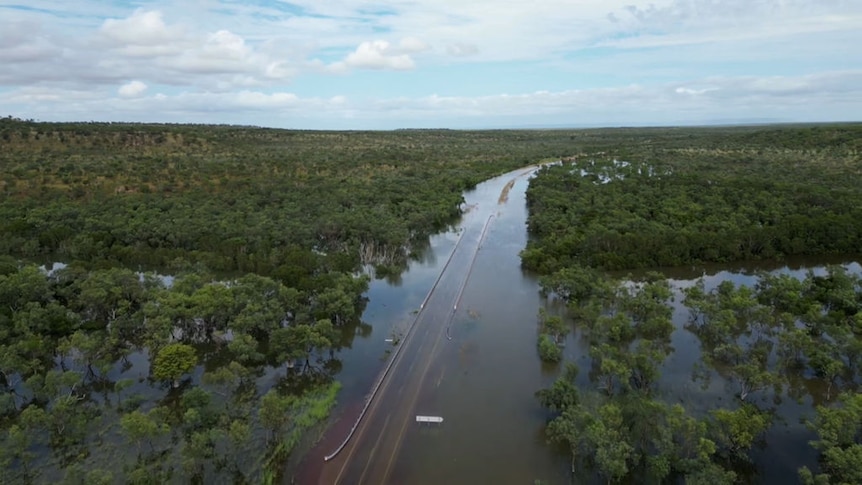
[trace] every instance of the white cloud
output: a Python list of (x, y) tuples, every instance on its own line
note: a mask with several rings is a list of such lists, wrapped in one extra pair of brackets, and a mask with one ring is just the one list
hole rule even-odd
[(677, 94), (698, 95), (704, 94), (717, 89), (718, 88), (699, 88), (701, 89), (686, 87), (678, 87), (674, 90)]
[(180, 72), (210, 74), (252, 72), (259, 71), (272, 72), (269, 68), (271, 64), (267, 61), (263, 62), (264, 58), (255, 54), (245, 43), (243, 38), (227, 30), (221, 30), (207, 36), (204, 40), (176, 56), (164, 57), (157, 62), (161, 65)]
[(44, 61), (55, 57), (60, 54), (60, 49), (45, 37), (39, 24), (31, 21), (17, 21), (6, 24), (0, 32), (0, 62), (33, 62)]
[[(404, 49), (401, 45), (395, 47), (385, 40), (377, 40), (363, 42), (341, 62), (333, 65), (334, 69), (339, 70), (345, 67), (364, 69), (378, 69), (409, 70), (415, 68), (415, 62), (407, 52), (416, 52), (410, 49)], [(416, 41), (410, 40), (407, 47), (416, 47)]]
[[(723, 122), (757, 120), (799, 121), (852, 120), (862, 111), (862, 71), (844, 71), (797, 77), (715, 77), (693, 80), (685, 85), (671, 84), (648, 86), (634, 84), (622, 87), (475, 96), (394, 96), (383, 99), (362, 100), (340, 95), (328, 97), (304, 97), (292, 92), (248, 90), (236, 92), (182, 92), (174, 94), (156, 93), (146, 96), (142, 90), (132, 97), (103, 97), (90, 92), (28, 88), (0, 94), (0, 104), (9, 107), (12, 115), (37, 117), (50, 115), (52, 119), (77, 119), (191, 122), (210, 122), (213, 116), (224, 116), (225, 122), (301, 128), (392, 128), (410, 126), (478, 127), (548, 125), (642, 125)], [(40, 109), (25, 109), (35, 102)]]
[(862, 3), (855, 4), (838, 0), (673, 0), (660, 5), (650, 4), (644, 8), (629, 4), (621, 10), (627, 12), (612, 16), (627, 35), (602, 44), (629, 48), (654, 47), (780, 38), (811, 34), (850, 31), (862, 29)]
[(129, 18), (117, 19), (108, 19), (104, 21), (99, 31), (102, 39), (116, 49), (120, 49), (127, 55), (144, 57), (174, 54), (180, 52), (187, 43), (187, 35), (182, 27), (174, 26), (169, 26), (164, 22), (162, 12), (155, 10), (149, 10), (137, 9)]
[(335, 62), (328, 66), (328, 70), (332, 72), (343, 72), (349, 68), (380, 70), (410, 70), (416, 68), (416, 63), (411, 55), (429, 50), (430, 46), (425, 42), (415, 36), (408, 36), (400, 39), (396, 46), (385, 40), (363, 41), (341, 61)]
[(238, 60), (245, 58), (249, 55), (250, 49), (247, 47), (243, 38), (226, 30), (220, 30), (213, 34), (209, 35), (207, 40), (202, 49), (202, 54), (208, 57)]
[(170, 24), (165, 21), (165, 15), (161, 11), (139, 9), (127, 18), (105, 20), (99, 30), (97, 43), (107, 46), (108, 50), (95, 64), (104, 72), (114, 73), (116, 77), (148, 79), (154, 83), (176, 85), (194, 85), (221, 90), (266, 84), (287, 79), (296, 73), (289, 59), (279, 56), (278, 50), (263, 42), (260, 49), (248, 43), (244, 37), (230, 30), (220, 29), (213, 32), (202, 32), (177, 24)]
[[(382, 125), (423, 118), (500, 125), (493, 117), (546, 116), (563, 118), (584, 110), (594, 119), (682, 119), (686, 116), (728, 116), (732, 110), (755, 115), (757, 109), (794, 119), (805, 114), (797, 105), (809, 104), (811, 116), (847, 118), (848, 106), (858, 106), (858, 90), (848, 90), (846, 69), (862, 64), (857, 47), (862, 41), (862, 2), (850, 0), (545, 0), (541, 2), (500, 2), (496, 0), (339, 0), (292, 0), (289, 12), (281, 2), (194, 2), (136, 1), (137, 10), (129, 9), (129, 2), (30, 0), (27, 10), (0, 6), (0, 106), (28, 118), (56, 119), (61, 116), (91, 119), (90, 113), (113, 119), (148, 116), (234, 122), (226, 110), (259, 114), (315, 110), (293, 119), (377, 121)], [(82, 94), (114, 101), (102, 107)], [(333, 72), (366, 71), (348, 76), (332, 76)], [(384, 71), (414, 71), (396, 77)]]
[[(519, 124), (565, 124), (571, 126), (601, 123), (620, 125), (707, 123), (715, 121), (762, 120), (794, 121), (812, 119), (824, 121), (830, 119), (851, 120), (856, 117), (855, 110), (862, 109), (862, 71), (847, 71), (799, 77), (751, 77), (707, 78), (691, 84), (708, 87), (693, 88), (670, 85), (651, 86), (631, 85), (626, 87), (494, 95), (473, 97), (435, 95), (419, 98), (393, 98), (378, 102), (372, 112), (385, 113), (395, 118), (416, 119), (428, 118), (452, 120), (457, 119), (492, 120), (504, 125), (520, 119)], [(811, 104), (824, 110), (820, 116), (812, 112)]]
[(137, 97), (143, 94), (147, 90), (148, 86), (144, 83), (140, 81), (135, 80), (121, 86), (118, 90), (118, 94), (122, 97), (127, 98)]

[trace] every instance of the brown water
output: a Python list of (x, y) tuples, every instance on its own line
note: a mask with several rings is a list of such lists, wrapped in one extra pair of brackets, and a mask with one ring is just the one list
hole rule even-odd
[[(451, 328), (451, 341), (446, 342), (430, 370), (431, 382), (419, 397), (419, 413), (445, 417), (443, 425), (426, 425), (406, 435), (390, 480), (394, 483), (421, 484), (494, 483), (570, 483), (567, 453), (547, 445), (543, 431), (548, 416), (533, 396), (535, 391), (551, 384), (561, 367), (542, 364), (536, 352), (536, 317), (539, 307), (553, 305), (540, 297), (537, 279), (521, 270), (519, 252), (527, 243), (525, 193), (529, 177), (517, 177), (504, 198), (500, 192), (522, 170), (490, 180), (464, 195), (468, 206), (496, 207), (495, 215), (469, 278)], [(373, 281), (367, 295), (370, 299), (362, 320), (372, 326), (352, 340), (352, 347), (339, 353), (344, 366), (337, 378), (345, 384), (332, 419), (335, 431), (327, 435), (321, 450), (340, 442), (357, 408), (381, 371), (392, 345), (385, 340), (402, 334), (445, 263), (458, 238), (459, 228), (431, 238), (421, 260), (414, 261), (400, 279)], [(680, 402), (697, 415), (734, 399), (722, 379), (715, 377), (706, 389), (692, 379), (692, 366), (699, 358), (699, 341), (683, 328), (689, 316), (678, 291), (704, 276), (707, 290), (728, 279), (738, 284), (754, 284), (757, 271), (783, 272), (803, 277), (808, 268), (823, 272), (822, 264), (842, 263), (857, 274), (862, 271), (859, 265), (844, 258), (832, 260), (797, 260), (779, 263), (663, 269), (677, 291), (672, 342), (676, 351), (665, 362), (659, 391), (668, 402)], [(801, 402), (784, 398), (776, 409), (784, 421), (777, 421), (767, 436), (767, 448), (754, 451), (754, 466), (739, 470), (745, 481), (756, 483), (796, 483), (798, 467), (816, 465), (816, 453), (806, 443), (814, 437), (799, 421), (813, 414), (812, 405), (823, 399), (815, 382)], [(564, 358), (579, 363), (581, 385), (588, 387), (588, 348), (576, 331), (568, 339)], [(757, 395), (763, 408), (774, 404)], [(468, 213), (462, 223), (474, 223)], [(318, 460), (313, 452), (307, 460)]]
[[(520, 177), (515, 183), (489, 229), (470, 276), (452, 326), (452, 339), (438, 356), (436, 386), (425, 394), (421, 400), (430, 413), (446, 418), (442, 426), (425, 428), (422, 433), (407, 435), (394, 475), (399, 483), (424, 484), (455, 483), (530, 483), (539, 478), (564, 477), (565, 463), (546, 446), (543, 431), (545, 416), (532, 394), (552, 381), (553, 374), (544, 370), (535, 351), (537, 309), (541, 304), (536, 279), (522, 273), (518, 253), (526, 245), (524, 192), (529, 180)], [(498, 204), (499, 194), (490, 193), (480, 204)], [(467, 196), (480, 197), (484, 195), (481, 189)]]

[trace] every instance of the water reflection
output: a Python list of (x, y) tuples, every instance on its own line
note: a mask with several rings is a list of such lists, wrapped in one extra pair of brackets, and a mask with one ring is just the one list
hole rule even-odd
[[(701, 364), (701, 343), (697, 336), (686, 328), (691, 316), (690, 310), (683, 305), (683, 291), (702, 281), (706, 292), (714, 291), (722, 282), (731, 282), (737, 286), (755, 287), (762, 274), (785, 275), (801, 280), (810, 275), (823, 276), (827, 274), (829, 265), (838, 265), (851, 275), (862, 275), (862, 268), (855, 258), (837, 257), (820, 260), (802, 259), (780, 263), (759, 262), (746, 265), (736, 265), (731, 269), (717, 265), (694, 268), (674, 268), (662, 270), (674, 288), (673, 321), (676, 329), (671, 337), (675, 352), (663, 363), (661, 385), (667, 402), (679, 402), (696, 415), (704, 415), (711, 409), (736, 406), (733, 385), (719, 369), (703, 368)], [(776, 393), (768, 392), (756, 393), (754, 400), (760, 408), (770, 410), (777, 418), (765, 436), (765, 446), (752, 450), (753, 462), (749, 467), (735, 462), (733, 468), (744, 481), (755, 483), (793, 483), (798, 481), (798, 467), (817, 468), (817, 452), (807, 443), (816, 437), (804, 424), (805, 420), (814, 418), (814, 407), (827, 402), (827, 384), (804, 368), (796, 372), (786, 371), (787, 388)], [(769, 366), (778, 372), (773, 354)]]
[[(477, 259), (452, 325), (452, 341), (443, 345), (428, 372), (432, 385), (420, 396), (418, 407), (430, 414), (446, 417), (444, 427), (408, 429), (392, 477), (394, 483), (428, 484), (451, 483), (532, 483), (538, 479), (550, 484), (571, 482), (568, 450), (546, 444), (545, 423), (550, 416), (535, 400), (533, 392), (550, 385), (560, 372), (561, 366), (541, 362), (536, 352), (537, 310), (545, 307), (550, 314), (561, 314), (564, 309), (558, 301), (541, 299), (536, 277), (521, 270), (519, 252), (527, 245), (525, 191), (529, 179), (511, 174), (481, 184), (464, 196), (469, 210), (460, 224), (482, 224), (490, 206), (496, 216)], [(693, 371), (700, 361), (701, 341), (686, 328), (691, 314), (683, 304), (683, 291), (702, 279), (707, 292), (726, 280), (738, 285), (753, 286), (762, 272), (805, 278), (809, 271), (823, 276), (826, 264), (840, 264), (853, 274), (862, 274), (859, 257), (813, 258), (795, 258), (780, 262), (759, 262), (657, 269), (667, 276), (675, 294), (671, 304), (674, 329), (670, 343), (674, 350), (661, 366), (660, 397), (669, 403), (681, 403), (692, 413), (703, 417), (711, 408), (736, 406), (737, 402), (725, 379), (716, 372), (706, 381), (693, 380)], [(343, 367), (337, 377), (344, 385), (336, 415), (347, 410), (367, 393), (393, 345), (385, 339), (396, 338), (412, 317), (456, 243), (460, 230), (456, 228), (429, 238), (428, 245), (397, 280), (372, 280), (367, 293), (369, 301), (362, 318), (368, 327), (358, 328), (352, 346), (338, 354)], [(796, 483), (800, 465), (816, 466), (816, 452), (807, 443), (815, 437), (801, 422), (813, 414), (812, 406), (820, 402), (824, 392), (822, 380), (803, 373), (788, 376), (789, 384), (776, 403), (764, 392), (757, 403), (781, 416), (766, 435), (766, 447), (753, 450), (753, 464), (733, 464), (743, 482)], [(590, 369), (589, 343), (581, 329), (575, 328), (566, 339), (564, 360), (576, 362), (582, 370)], [(580, 372), (577, 383), (583, 388), (595, 389), (588, 372)], [(501, 189), (516, 177), (505, 201), (500, 197)], [(646, 275), (646, 271), (631, 275), (635, 280)]]

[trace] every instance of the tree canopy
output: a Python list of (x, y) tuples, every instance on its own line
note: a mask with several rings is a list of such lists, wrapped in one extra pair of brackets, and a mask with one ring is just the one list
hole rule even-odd
[[(704, 279), (685, 289), (674, 289), (659, 272), (619, 279), (620, 270), (782, 258), (793, 255), (847, 254), (856, 257), (862, 244), (862, 167), (859, 162), (862, 126), (848, 125), (702, 129), (592, 131), (579, 134), (580, 151), (540, 170), (527, 189), (529, 241), (521, 254), (523, 267), (539, 273), (542, 294), (565, 303), (566, 332), (551, 330), (556, 324), (541, 316), (538, 349), (544, 360), (566, 360), (563, 373), (553, 385), (537, 392), (538, 401), (549, 410), (547, 438), (569, 450), (576, 482), (588, 482), (598, 476), (610, 483), (734, 483), (752, 479), (752, 450), (763, 445), (774, 424), (788, 418), (777, 413), (782, 399), (791, 398), (808, 407), (810, 428), (820, 437), (810, 443), (820, 455), (820, 470), (800, 469), (803, 483), (840, 484), (860, 482), (858, 397), (862, 374), (862, 286), (859, 276), (838, 265), (797, 277), (778, 273), (756, 275), (754, 286), (725, 281), (710, 289)], [(697, 359), (690, 371), (693, 380), (716, 392), (715, 383), (724, 384), (728, 399), (719, 405), (678, 403), (661, 376), (675, 350), (671, 342), (692, 342), (681, 331), (695, 338)], [(586, 355), (561, 350), (552, 337), (570, 332), (587, 348)], [(685, 323), (672, 321), (673, 310), (681, 304), (691, 314)], [(588, 369), (588, 382), (578, 381), (574, 358)], [(598, 140), (616, 134), (619, 144), (601, 146)], [(683, 301), (672, 302), (675, 292)]]

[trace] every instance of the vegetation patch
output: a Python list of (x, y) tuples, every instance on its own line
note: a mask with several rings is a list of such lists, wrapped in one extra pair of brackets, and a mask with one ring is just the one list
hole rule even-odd
[[(358, 334), (367, 335), (371, 326), (360, 321), (370, 273), (382, 278), (397, 275), (428, 246), (428, 235), (445, 228), (461, 214), (463, 192), (488, 177), (564, 153), (572, 143), (565, 132), (470, 132), (442, 131), (364, 132), (312, 132), (229, 126), (93, 123), (34, 123), (7, 117), (0, 120), (0, 391), (0, 466), (4, 483), (275, 482), (302, 431), (323, 418), (334, 402), (338, 387), (334, 379), (342, 365), (337, 355)], [(38, 266), (56, 262), (67, 265), (49, 274)]]
[[(578, 338), (588, 344), (587, 379), (579, 378), (579, 367), (568, 361), (556, 383), (535, 395), (550, 412), (546, 435), (569, 451), (573, 475), (579, 484), (600, 477), (609, 483), (734, 483), (758, 481), (753, 448), (767, 446), (767, 433), (787, 418), (781, 415), (781, 400), (792, 399), (808, 405), (807, 426), (819, 436), (810, 444), (820, 454), (819, 469), (800, 468), (799, 477), (804, 484), (842, 484), (862, 481), (859, 405), (862, 362), (862, 279), (837, 266), (799, 278), (781, 274), (760, 274), (749, 287), (727, 281), (709, 289), (703, 280), (680, 292), (655, 271), (635, 280), (616, 280), (603, 271), (779, 258), (790, 255), (857, 254), (862, 240), (862, 171), (859, 157), (862, 129), (858, 124), (805, 127), (610, 132), (601, 130), (581, 134), (592, 149), (541, 170), (528, 188), (530, 241), (522, 254), (523, 266), (539, 272), (542, 292), (564, 302)], [(661, 375), (674, 351), (671, 336), (684, 331), (698, 339), (699, 361), (689, 370), (694, 381), (714, 390), (714, 382), (723, 383), (729, 399), (705, 407), (678, 403), (663, 389)], [(539, 351), (544, 360), (559, 361), (549, 318), (540, 313)], [(690, 314), (684, 328), (676, 328), (672, 320), (675, 291)], [(627, 134), (616, 148), (598, 150), (601, 140)]]

